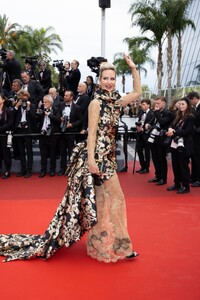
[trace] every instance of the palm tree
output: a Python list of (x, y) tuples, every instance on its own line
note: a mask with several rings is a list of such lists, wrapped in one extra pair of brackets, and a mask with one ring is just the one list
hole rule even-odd
[(182, 49), (182, 34), (188, 26), (191, 26), (194, 30), (196, 29), (195, 25), (193, 21), (187, 18), (187, 11), (189, 6), (192, 1), (190, 0), (184, 0), (186, 1), (182, 1), (181, 4), (182, 10), (180, 10), (180, 14), (176, 17), (175, 22), (175, 28), (176, 32), (175, 33), (177, 37), (178, 41), (177, 58), (178, 58), (177, 71), (177, 87), (180, 87), (181, 85), (181, 67)]
[(119, 77), (120, 74), (122, 77), (122, 92), (125, 93), (125, 76), (131, 74), (130, 68), (128, 66), (125, 61), (123, 57), (123, 53), (117, 53), (114, 55), (114, 59), (113, 63), (116, 67), (116, 73)]
[(16, 38), (18, 28), (20, 28), (20, 25), (17, 23), (9, 23), (9, 19), (5, 15), (1, 16), (0, 14), (0, 42), (1, 48), (10, 48), (13, 42)]
[[(129, 38), (125, 38), (124, 41), (128, 44), (129, 54), (130, 56), (133, 60), (136, 66), (139, 73), (140, 74), (142, 70), (145, 74), (146, 77), (147, 71), (143, 66), (146, 63), (150, 63), (151, 66), (154, 67), (154, 61), (148, 56), (149, 52), (149, 48), (147, 47), (140, 47), (140, 39), (137, 38), (133, 39)], [(116, 71), (117, 75), (122, 75), (122, 79), (123, 91), (125, 94), (125, 76), (131, 74), (130, 68), (127, 65), (124, 59), (123, 58), (123, 54), (121, 53), (117, 53), (114, 57), (114, 61), (113, 63), (116, 67)]]
[(36, 55), (37, 54), (40, 58), (49, 57), (49, 55), (53, 52), (57, 54), (57, 49), (62, 50), (62, 43), (61, 39), (59, 35), (51, 32), (55, 29), (54, 28), (50, 26), (46, 28), (34, 29), (30, 26), (26, 26), (22, 29), (25, 33), (25, 35), (28, 35), (31, 42), (32, 54), (32, 55)]
[(135, 65), (136, 64), (139, 74), (142, 72), (140, 71), (144, 71), (146, 77), (147, 73), (147, 70), (142, 66), (148, 62), (153, 69), (155, 65), (155, 63), (149, 56), (149, 51), (152, 44), (151, 42), (144, 41), (144, 39), (139, 37), (135, 37), (137, 38), (125, 38), (124, 41), (125, 42), (128, 44), (128, 48), (131, 56), (134, 61)]
[[(192, 0), (158, 0), (159, 4), (160, 4), (160, 8), (166, 20), (167, 34), (167, 42), (168, 40), (167, 49), (167, 66), (168, 88), (168, 99), (171, 99), (172, 75), (172, 37), (176, 34), (180, 35), (181, 32), (190, 24), (192, 24), (191, 21), (186, 18), (188, 7)], [(180, 37), (182, 36), (179, 36), (179, 40), (178, 57), (179, 58), (178, 65), (179, 71), (180, 69), (181, 57), (181, 44)], [(178, 76), (178, 82), (177, 82), (180, 86), (180, 70), (179, 72)]]
[(156, 2), (148, 1), (140, 0), (133, 4), (132, 4), (128, 12), (131, 13), (132, 26), (139, 26), (142, 34), (145, 33), (149, 33), (152, 35), (151, 38), (143, 37), (144, 42), (148, 43), (149, 47), (152, 46), (157, 46), (158, 50), (157, 67), (158, 91), (158, 95), (161, 93), (162, 83), (163, 70), (162, 55), (163, 55), (162, 51), (162, 47), (165, 37), (166, 28), (166, 24), (165, 19), (158, 6)]

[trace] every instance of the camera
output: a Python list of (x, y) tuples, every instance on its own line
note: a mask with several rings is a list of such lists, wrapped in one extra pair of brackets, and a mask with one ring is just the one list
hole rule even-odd
[(150, 135), (147, 141), (151, 143), (154, 143), (155, 139), (155, 137), (159, 135), (159, 132), (157, 128), (155, 127), (153, 127), (152, 132), (151, 130)]
[(12, 147), (12, 142), (13, 136), (11, 131), (7, 131), (6, 133), (8, 134), (7, 137), (7, 147), (10, 148)]
[(42, 135), (50, 136), (51, 134), (51, 125), (48, 125), (47, 129), (46, 130), (42, 130), (41, 132), (41, 136)]
[(61, 125), (61, 132), (64, 133), (66, 129), (67, 124), (69, 121), (69, 117), (66, 115), (63, 116), (64, 120)]
[(25, 121), (23, 122), (21, 122), (20, 125), (21, 128), (24, 129), (28, 127), (28, 123)]
[(22, 109), (24, 109), (24, 111), (27, 107), (27, 101), (22, 101)]
[(183, 152), (184, 148), (184, 142), (183, 137), (176, 136), (174, 139), (174, 142), (177, 143), (177, 151), (179, 152)]
[(0, 54), (2, 62), (3, 61), (7, 60), (6, 59), (7, 50), (3, 48), (1, 49), (0, 50)]
[(34, 56), (23, 56), (20, 58), (25, 58), (25, 63), (29, 64), (33, 67), (35, 67), (38, 63), (38, 57), (40, 56), (36, 55)]
[(99, 76), (100, 64), (103, 62), (108, 62), (106, 61), (108, 60), (103, 57), (91, 57), (91, 58), (87, 60), (87, 66), (89, 66), (92, 72), (96, 73), (97, 77)]
[(65, 66), (63, 64), (63, 60), (53, 60), (53, 62), (52, 66), (57, 68), (59, 72), (61, 72), (65, 74), (66, 72)]

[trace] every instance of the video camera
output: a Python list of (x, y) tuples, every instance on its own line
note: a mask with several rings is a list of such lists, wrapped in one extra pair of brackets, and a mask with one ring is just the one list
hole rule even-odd
[(1, 60), (3, 61), (7, 60), (6, 59), (7, 50), (5, 48), (1, 48), (0, 51)]
[(87, 60), (87, 66), (89, 66), (92, 72), (96, 73), (98, 78), (99, 75), (100, 65), (103, 62), (108, 62), (106, 61), (108, 60), (103, 57), (91, 57), (91, 58)]
[(25, 58), (25, 63), (27, 63), (31, 65), (33, 67), (35, 67), (38, 63), (38, 57), (40, 56), (36, 55), (34, 56), (23, 56), (20, 58)]
[(53, 60), (53, 62), (52, 66), (57, 68), (59, 72), (66, 73), (66, 72), (65, 68), (63, 64), (63, 60)]

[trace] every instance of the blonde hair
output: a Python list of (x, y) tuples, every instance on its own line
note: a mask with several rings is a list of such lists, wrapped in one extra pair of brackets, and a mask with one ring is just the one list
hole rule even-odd
[(29, 92), (23, 89), (22, 89), (18, 91), (17, 94), (17, 98), (19, 99), (23, 97), (24, 97), (24, 96), (29, 98), (30, 96)]
[(100, 65), (100, 71), (99, 76), (101, 79), (103, 71), (108, 70), (113, 70), (115, 73), (116, 76), (116, 69), (114, 65), (108, 62), (102, 62)]

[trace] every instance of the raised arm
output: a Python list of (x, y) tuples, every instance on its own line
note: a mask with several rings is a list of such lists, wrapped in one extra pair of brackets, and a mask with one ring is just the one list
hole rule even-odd
[(130, 68), (132, 73), (133, 79), (133, 92), (132, 90), (129, 94), (122, 96), (122, 97), (119, 101), (118, 99), (118, 103), (124, 107), (126, 106), (132, 102), (138, 100), (142, 93), (141, 83), (140, 81), (140, 77), (138, 72), (134, 63), (130, 57), (124, 53), (123, 52), (124, 58), (127, 64)]
[(98, 174), (99, 172), (99, 170), (97, 164), (96, 165), (94, 154), (95, 156), (96, 141), (98, 124), (99, 120), (100, 110), (100, 105), (98, 101), (99, 100), (92, 100), (88, 108), (88, 134), (87, 143), (88, 161), (89, 171), (94, 174)]

